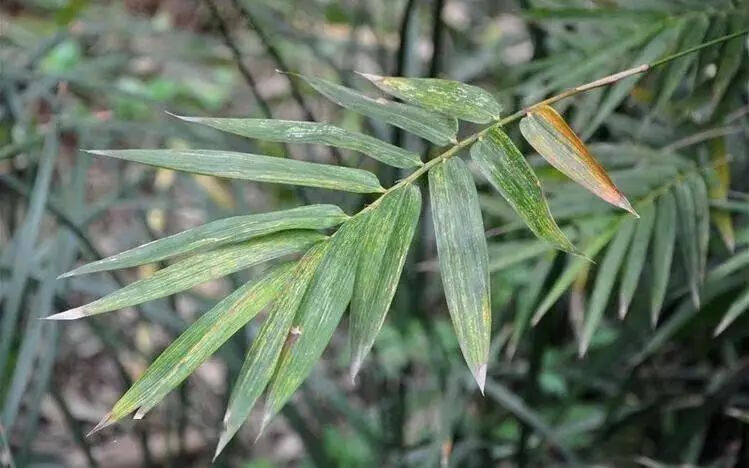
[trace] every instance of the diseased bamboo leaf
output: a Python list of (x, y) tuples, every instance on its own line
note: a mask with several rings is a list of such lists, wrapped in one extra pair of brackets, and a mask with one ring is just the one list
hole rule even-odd
[(742, 314), (749, 309), (749, 288), (742, 292), (738, 297), (730, 306), (714, 331), (714, 336), (721, 334), (729, 326)]
[(433, 143), (441, 146), (456, 142), (457, 123), (455, 119), (440, 115), (421, 108), (382, 99), (372, 99), (355, 90), (318, 78), (298, 75), (316, 90), (339, 105), (353, 111), (390, 124), (428, 140)]
[(351, 303), (350, 326), (350, 338), (352, 358), (350, 375), (353, 382), (364, 359), (373, 345), (388, 312), (398, 284), (406, 257), (421, 211), (421, 195), (419, 189), (411, 184), (395, 191), (387, 196), (368, 214), (361, 241), (362, 251), (357, 268), (357, 276)]
[(457, 81), (433, 78), (410, 78), (361, 74), (383, 91), (412, 104), (463, 120), (478, 123), (486, 123), (500, 119), (502, 108), (492, 95), (480, 88)]
[(47, 317), (53, 320), (71, 320), (127, 307), (170, 295), (190, 288), (205, 281), (222, 277), (260, 263), (287, 255), (304, 251), (315, 243), (325, 239), (325, 235), (312, 231), (286, 231), (236, 244), (222, 247), (215, 250), (195, 255), (163, 268), (147, 278), (141, 279), (97, 300), (79, 307)]
[[(715, 177), (710, 185), (709, 194), (711, 201), (726, 201), (731, 181), (730, 165), (728, 163), (728, 155), (725, 146), (725, 138), (716, 138), (711, 141), (710, 148), (710, 157)], [(733, 222), (730, 213), (724, 210), (716, 208), (711, 210), (710, 216), (724, 243), (730, 252), (734, 252), (736, 243)]]
[(228, 296), (199, 318), (166, 349), (159, 356), (119, 400), (92, 432), (96, 431), (138, 410), (137, 418), (141, 417), (170, 391), (178, 385), (217, 350), (221, 345), (272, 301), (278, 294), (282, 293), (291, 278), (292, 264), (284, 264), (275, 268), (258, 280), (249, 282)]
[(673, 258), (676, 235), (677, 208), (675, 198), (671, 192), (666, 192), (658, 200), (653, 246), (653, 280), (651, 300), (651, 319), (652, 327), (656, 326), (667, 290)]
[(363, 218), (355, 218), (341, 226), (331, 240), (331, 244), (310, 283), (293, 321), (290, 335), (279, 357), (268, 389), (261, 431), (284, 405), (310, 372), (328, 343), (351, 298), (355, 279), (356, 266), (360, 252)]
[(360, 193), (371, 193), (384, 191), (375, 175), (363, 170), (246, 153), (212, 150), (94, 150), (89, 152), (96, 155), (106, 156), (161, 167), (188, 172), (214, 176), (263, 182), (306, 186)]
[(533, 107), (520, 122), (520, 128), (523, 135), (535, 150), (554, 167), (605, 201), (628, 211), (637, 217), (636, 213), (625, 196), (619, 191), (603, 168), (564, 120), (554, 109), (547, 105)]
[(321, 144), (356, 151), (392, 166), (400, 168), (408, 168), (422, 165), (419, 155), (365, 134), (348, 130), (326, 123), (265, 119), (213, 118), (205, 118), (176, 116), (186, 121), (206, 125), (224, 131), (247, 137), (276, 142)]
[(578, 253), (554, 220), (538, 179), (526, 160), (510, 139), (501, 129), (494, 127), (476, 143), (471, 148), (471, 156), (483, 174), (511, 205), (528, 226), (538, 237), (547, 241), (558, 249), (572, 253)]
[(687, 277), (691, 294), (692, 300), (696, 308), (699, 309), (700, 300), (699, 295), (700, 275), (699, 242), (696, 219), (696, 209), (690, 185), (686, 181), (677, 185), (674, 191), (676, 199), (678, 210), (677, 236), (682, 260), (687, 273)]
[(429, 182), (433, 220), (442, 280), (448, 307), (463, 355), (482, 392), (485, 382), (490, 341), (491, 322), (490, 293), (487, 248), (476, 189), (468, 168), (462, 160), (453, 158), (432, 168), (429, 172)]
[(169, 236), (148, 243), (98, 261), (86, 264), (60, 276), (65, 277), (129, 267), (155, 262), (194, 251), (217, 247), (230, 243), (235, 243), (285, 230), (302, 229), (327, 229), (343, 222), (349, 217), (335, 205), (312, 205), (287, 210), (243, 216), (238, 216), (221, 219)]
[(232, 390), (227, 409), (223, 421), (223, 427), (216, 450), (214, 458), (218, 456), (246, 419), (255, 403), (270, 379), (283, 346), (289, 336), (292, 322), (309, 284), (321, 261), (330, 246), (330, 242), (322, 242), (311, 248), (307, 253), (290, 271), (290, 279), (282, 294), (269, 309), (266, 320), (254, 340), (246, 356), (242, 367)]
[(613, 286), (624, 259), (625, 254), (631, 242), (636, 223), (633, 218), (627, 218), (623, 222), (607, 249), (606, 253), (598, 270), (585, 317), (582, 336), (579, 344), (578, 355), (584, 357), (591, 342), (592, 338), (600, 323)]
[(653, 203), (649, 203), (640, 210), (641, 218), (637, 224), (631, 246), (627, 257), (622, 276), (619, 298), (619, 317), (624, 320), (641, 275), (652, 234), (655, 221), (655, 208)]

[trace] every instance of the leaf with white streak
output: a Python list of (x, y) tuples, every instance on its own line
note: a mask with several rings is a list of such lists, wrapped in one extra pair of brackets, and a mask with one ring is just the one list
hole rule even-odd
[(443, 146), (452, 143), (456, 143), (457, 125), (457, 120), (421, 108), (384, 99), (373, 99), (355, 90), (318, 78), (298, 75), (316, 90), (334, 102), (350, 110), (390, 124), (428, 140), (434, 144)]
[(362, 75), (383, 91), (412, 104), (463, 120), (478, 123), (487, 123), (499, 119), (502, 109), (493, 96), (481, 88), (463, 83), (458, 81), (434, 78), (413, 78), (384, 76), (362, 73)]
[(60, 276), (64, 277), (131, 267), (159, 261), (198, 250), (205, 250), (218, 247), (229, 243), (235, 243), (285, 230), (304, 229), (327, 229), (343, 222), (349, 217), (335, 205), (312, 205), (281, 211), (224, 218), (160, 239), (148, 243), (92, 263), (86, 264)]
[(470, 153), (482, 173), (510, 204), (535, 235), (547, 241), (556, 248), (571, 253), (578, 253), (554, 220), (538, 179), (526, 160), (507, 135), (501, 129), (494, 127), (472, 146)]
[(350, 337), (352, 357), (350, 375), (353, 382), (364, 359), (374, 343), (384, 321), (397, 288), (406, 257), (421, 212), (421, 195), (419, 189), (411, 184), (395, 191), (387, 196), (369, 213), (363, 230), (362, 251), (357, 269), (357, 276), (351, 304), (350, 325)]
[(181, 171), (213, 176), (264, 182), (314, 187), (360, 193), (385, 192), (375, 175), (364, 170), (246, 153), (212, 150), (168, 150), (147, 149), (143, 150), (93, 150), (88, 152), (96, 155), (105, 156)]
[(242, 243), (225, 246), (212, 251), (197, 254), (161, 269), (149, 277), (139, 280), (88, 304), (47, 317), (52, 320), (71, 320), (124, 308), (180, 292), (203, 282), (222, 277), (260, 263), (287, 255), (302, 252), (326, 237), (322, 234), (312, 231), (288, 231), (250, 240)]
[(429, 171), (429, 183), (433, 218), (441, 275), (448, 307), (463, 355), (482, 393), (485, 382), (490, 341), (491, 321), (490, 292), (487, 248), (476, 189), (469, 170), (462, 160), (453, 158), (436, 166)]
[(348, 130), (326, 123), (265, 119), (215, 118), (208, 118), (175, 116), (183, 120), (208, 126), (224, 131), (247, 137), (276, 142), (320, 144), (357, 151), (391, 166), (402, 168), (408, 168), (422, 165), (419, 155), (365, 134)]

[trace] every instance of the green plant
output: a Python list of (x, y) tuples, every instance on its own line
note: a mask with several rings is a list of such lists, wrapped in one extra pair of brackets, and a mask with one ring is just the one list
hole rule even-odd
[[(624, 266), (619, 312), (624, 316), (634, 293), (652, 235), (661, 266), (671, 261), (676, 231), (671, 228), (676, 211), (685, 222), (678, 236), (694, 303), (698, 304), (706, 272), (707, 240), (710, 219), (709, 188), (723, 191), (715, 173), (725, 162), (699, 166), (674, 156), (670, 167), (651, 166), (666, 172), (631, 205), (603, 168), (550, 104), (575, 95), (615, 83), (671, 61), (667, 76), (684, 72), (678, 58), (746, 34), (742, 29), (700, 45), (701, 37), (680, 53), (576, 87), (502, 118), (500, 105), (484, 90), (455, 81), (364, 75), (378, 87), (409, 104), (369, 98), (356, 91), (318, 78), (298, 76), (326, 97), (351, 110), (391, 124), (447, 149), (424, 163), (414, 153), (373, 138), (326, 124), (259, 119), (184, 119), (241, 135), (286, 143), (319, 143), (359, 151), (397, 168), (417, 168), (394, 186), (384, 189), (374, 174), (357, 169), (241, 153), (203, 150), (97, 150), (95, 154), (200, 174), (381, 195), (351, 218), (335, 206), (323, 205), (216, 221), (72, 270), (66, 276), (145, 264), (191, 253), (188, 257), (99, 300), (49, 317), (53, 319), (73, 319), (102, 313), (182, 291), (198, 283), (292, 254), (303, 254), (298, 261), (276, 265), (217, 304), (165, 350), (97, 426), (97, 430), (134, 412), (139, 419), (253, 317), (267, 308), (267, 317), (247, 356), (230, 401), (217, 454), (233, 436), (264, 389), (268, 393), (263, 426), (277, 413), (307, 376), (330, 339), (350, 301), (351, 307), (352, 380), (373, 344), (392, 301), (421, 209), (421, 193), (415, 182), (427, 173), (442, 278), (448, 307), (463, 355), (482, 392), (485, 388), (491, 329), (489, 261), (477, 191), (467, 166), (457, 155), (468, 149), (478, 168), (543, 243), (576, 255), (537, 308), (532, 319), (536, 324), (600, 251), (608, 245), (585, 318), (579, 330), (579, 354), (584, 355), (591, 344), (619, 267)], [(608, 213), (578, 227), (585, 246), (577, 250), (554, 219), (536, 175), (505, 132), (506, 125), (518, 120), (525, 139), (553, 166), (602, 199), (643, 218), (640, 222)], [(667, 267), (658, 271), (652, 302), (653, 317), (656, 322), (670, 274)], [(458, 119), (490, 125), (457, 141)], [(516, 347), (530, 314), (517, 317), (512, 339)], [(747, 307), (742, 297), (729, 312), (726, 324)], [(316, 231), (341, 226), (328, 238)], [(668, 99), (673, 89), (660, 95), (656, 108)]]

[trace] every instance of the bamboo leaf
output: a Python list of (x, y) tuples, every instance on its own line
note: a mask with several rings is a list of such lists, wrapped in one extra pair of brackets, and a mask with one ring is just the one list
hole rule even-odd
[(362, 252), (357, 269), (357, 275), (351, 304), (350, 327), (350, 338), (352, 357), (350, 375), (353, 382), (364, 360), (378, 335), (395, 294), (406, 258), (421, 211), (421, 195), (419, 189), (411, 184), (386, 196), (378, 206), (368, 213), (361, 243)]
[(435, 234), (442, 280), (448, 307), (463, 355), (482, 392), (485, 383), (490, 340), (491, 318), (487, 248), (476, 189), (468, 169), (462, 160), (454, 158), (434, 167), (429, 173), (429, 183)]
[[(745, 40), (732, 40), (723, 45), (720, 52), (720, 60), (717, 66), (717, 73), (714, 80), (710, 110), (711, 115), (721, 101), (733, 79), (740, 68), (744, 51)], [(745, 27), (745, 15), (738, 14), (730, 15), (729, 33), (738, 32)]]
[(641, 219), (637, 224), (631, 246), (625, 264), (620, 288), (619, 301), (619, 318), (624, 319), (626, 315), (631, 301), (641, 275), (652, 234), (655, 221), (655, 208), (652, 203), (648, 203), (645, 207), (641, 209)]
[(538, 179), (526, 160), (510, 139), (501, 129), (494, 127), (470, 149), (471, 156), (483, 174), (511, 205), (528, 226), (538, 237), (547, 241), (558, 249), (572, 253), (578, 253), (554, 220)]
[(248, 351), (236, 382), (233, 387), (223, 422), (223, 427), (216, 450), (214, 458), (218, 456), (226, 445), (236, 433), (249, 414), (256, 401), (271, 378), (276, 363), (289, 334), (292, 322), (309, 284), (329, 246), (330, 242), (324, 242), (312, 247), (290, 272), (290, 279), (281, 296), (271, 306), (263, 325)]
[(265, 119), (213, 118), (207, 118), (175, 116), (183, 120), (209, 126), (224, 131), (247, 137), (276, 142), (321, 144), (356, 151), (392, 166), (400, 168), (408, 168), (422, 165), (419, 155), (365, 134), (348, 130), (326, 123)]
[[(690, 54), (670, 63), (663, 79), (663, 83), (660, 89), (654, 108), (661, 109), (671, 98), (681, 82), (683, 81), (690, 67), (698, 58), (698, 54)], [(707, 15), (701, 15), (688, 19), (682, 19), (683, 25), (679, 26), (682, 32), (682, 36), (680, 40), (679, 49), (686, 50), (699, 44), (703, 39), (708, 30), (710, 22)]]
[(584, 322), (582, 335), (579, 345), (578, 353), (581, 357), (585, 355), (595, 332), (600, 323), (613, 286), (624, 259), (625, 254), (631, 242), (636, 223), (633, 218), (627, 218), (623, 222), (607, 249), (606, 253), (598, 270)]
[(714, 337), (720, 334), (729, 326), (742, 314), (749, 308), (749, 289), (746, 289), (730, 306), (714, 331)]
[(71, 320), (127, 307), (170, 295), (190, 288), (205, 281), (218, 278), (266, 261), (294, 253), (302, 252), (326, 237), (314, 231), (288, 231), (265, 236), (238, 244), (225, 246), (212, 251), (197, 254), (161, 269), (149, 277), (139, 280), (88, 304), (47, 317), (53, 320)]
[(502, 108), (491, 94), (480, 88), (457, 81), (433, 78), (411, 78), (374, 75), (363, 73), (361, 75), (385, 92), (412, 104), (463, 120), (478, 123), (487, 123), (492, 121), (499, 120)]
[(690, 184), (683, 182), (676, 186), (674, 193), (675, 193), (679, 216), (678, 217), (677, 234), (682, 260), (687, 273), (689, 287), (694, 305), (698, 310), (700, 302), (699, 295), (700, 273), (699, 246), (696, 218), (696, 209)]
[(282, 407), (307, 376), (329, 342), (338, 323), (351, 298), (362, 237), (363, 218), (355, 218), (341, 226), (331, 240), (331, 244), (310, 283), (292, 324), (291, 334), (279, 357), (268, 390), (261, 431)]
[[(710, 186), (709, 194), (711, 201), (726, 201), (731, 181), (730, 165), (728, 163), (728, 156), (726, 151), (724, 138), (716, 138), (711, 141), (710, 148), (710, 155), (711, 163), (714, 169), (715, 179)], [(733, 224), (730, 213), (721, 209), (713, 209), (710, 213), (711, 218), (723, 241), (730, 252), (735, 251), (735, 236)]]
[(317, 91), (339, 105), (355, 112), (383, 121), (426, 139), (435, 144), (443, 146), (452, 143), (456, 143), (457, 123), (455, 119), (446, 117), (420, 108), (383, 99), (374, 99), (366, 96), (355, 90), (318, 78), (298, 75)]
[(676, 235), (677, 208), (675, 198), (671, 192), (667, 192), (658, 199), (656, 222), (653, 245), (653, 282), (651, 300), (651, 322), (654, 328), (656, 326), (666, 293), (673, 258)]
[(703, 177), (699, 174), (695, 173), (688, 179), (694, 199), (695, 211), (695, 220), (697, 231), (697, 247), (700, 285), (704, 281), (706, 273), (710, 228), (708, 191)]
[[(567, 265), (542, 300), (535, 312), (531, 321), (533, 326), (537, 325), (546, 313), (551, 307), (572, 284), (575, 280), (577, 276), (590, 262), (580, 257), (570, 258)], [(619, 221), (613, 223), (605, 229), (598, 235), (588, 241), (582, 251), (585, 257), (594, 258), (606, 245), (616, 233), (619, 226)]]
[(124, 417), (138, 409), (138, 419), (159, 402), (170, 391), (178, 385), (238, 330), (256, 315), (282, 291), (292, 278), (292, 264), (286, 264), (276, 267), (260, 279), (246, 284), (221, 301), (197, 320), (168, 347), (159, 356), (119, 400), (112, 409), (92, 431), (92, 433)]
[(564, 120), (554, 109), (547, 105), (535, 107), (520, 121), (520, 128), (523, 135), (533, 148), (553, 166), (576, 182), (607, 202), (624, 209), (637, 216), (626, 197), (619, 191), (603, 168)]
[(384, 192), (375, 175), (363, 170), (245, 153), (211, 150), (147, 150), (94, 150), (89, 153), (182, 171), (214, 176), (263, 182), (306, 186), (360, 193)]
[(349, 217), (335, 205), (313, 205), (281, 211), (225, 218), (160, 239), (89, 264), (84, 265), (60, 276), (65, 277), (129, 267), (155, 262), (194, 251), (218, 247), (226, 244), (239, 242), (285, 230), (302, 229), (327, 229), (343, 222)]

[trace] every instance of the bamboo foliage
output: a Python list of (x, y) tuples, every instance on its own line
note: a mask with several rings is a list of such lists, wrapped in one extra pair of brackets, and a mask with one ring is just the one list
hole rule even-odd
[[(637, 172), (634, 185), (622, 173), (606, 170), (607, 160), (596, 156), (552, 105), (557, 101), (649, 70), (648, 63), (574, 89), (503, 118), (496, 99), (483, 89), (456, 81), (363, 75), (380, 89), (406, 102), (377, 97), (316, 77), (293, 75), (333, 102), (352, 111), (395, 126), (446, 149), (425, 163), (418, 155), (375, 138), (325, 123), (271, 120), (180, 117), (185, 120), (251, 138), (288, 143), (316, 143), (359, 152), (397, 168), (417, 168), (393, 186), (385, 189), (373, 173), (360, 169), (261, 155), (202, 149), (176, 150), (95, 150), (92, 154), (198, 174), (377, 195), (369, 206), (350, 216), (334, 205), (317, 205), (216, 221), (78, 268), (63, 275), (70, 276), (135, 266), (183, 255), (182, 259), (103, 298), (47, 318), (72, 319), (114, 310), (182, 291), (200, 283), (271, 261), (278, 263), (260, 278), (243, 286), (204, 315), (159, 356), (96, 428), (100, 428), (135, 411), (140, 418), (233, 334), (262, 310), (270, 311), (249, 352), (229, 402), (217, 455), (236, 432), (264, 390), (266, 394), (263, 427), (277, 414), (313, 369), (350, 304), (351, 376), (355, 378), (377, 336), (393, 301), (422, 208), (418, 178), (427, 175), (439, 266), (447, 307), (464, 358), (482, 393), (487, 381), (493, 322), (501, 320), (501, 311), (491, 307), (490, 273), (507, 265), (493, 260), (486, 238), (480, 199), (468, 164), (460, 156), (467, 151), (476, 167), (505, 200), (522, 225), (537, 237), (517, 261), (546, 255), (538, 262), (539, 275), (548, 276), (555, 250), (574, 254), (545, 296), (524, 296), (511, 341), (514, 350), (527, 323), (537, 324), (586, 269), (597, 269), (582, 328), (578, 352), (583, 356), (592, 345), (621, 272), (620, 313), (624, 318), (644, 270), (653, 269), (652, 310), (655, 322), (666, 296), (672, 257), (677, 248), (686, 267), (688, 284), (696, 306), (710, 274), (706, 263), (710, 221), (721, 222), (724, 239), (731, 219), (717, 221), (709, 200), (725, 193), (708, 190), (707, 170), (674, 154), (678, 169), (653, 165)], [(573, 181), (566, 191), (549, 199), (540, 179), (508, 134), (508, 125), (517, 120), (524, 138), (548, 163)], [(598, 207), (595, 230), (576, 225), (574, 230), (559, 227), (558, 218), (590, 193), (629, 213)], [(489, 125), (458, 142), (458, 120)], [(743, 297), (730, 311), (718, 333), (747, 308)], [(704, 33), (697, 29), (681, 41), (690, 46), (700, 42)], [(605, 252), (599, 266), (590, 264), (601, 252)], [(722, 84), (716, 84), (715, 94), (724, 92)], [(672, 223), (677, 214), (680, 222), (675, 230)], [(657, 259), (648, 266), (647, 253)], [(660, 27), (642, 36), (649, 39)], [(621, 99), (621, 89), (611, 99)]]

